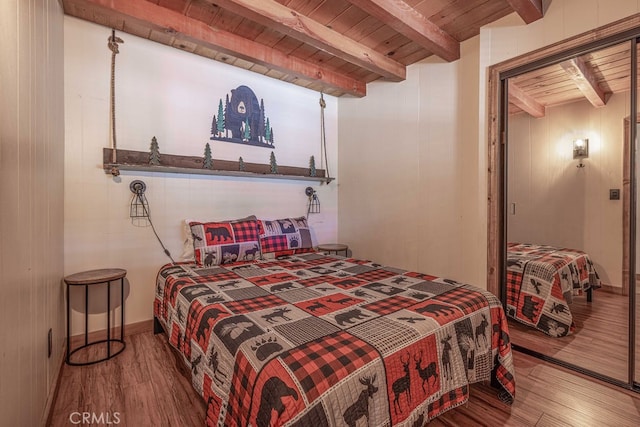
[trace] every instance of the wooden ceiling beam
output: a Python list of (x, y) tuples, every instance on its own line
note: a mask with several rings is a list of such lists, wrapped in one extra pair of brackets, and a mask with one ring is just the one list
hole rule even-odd
[(366, 83), (324, 68), (314, 63), (299, 59), (259, 43), (241, 37), (225, 31), (213, 28), (202, 22), (145, 0), (65, 0), (64, 4), (69, 6), (65, 12), (71, 14), (74, 10), (92, 7), (107, 15), (115, 16), (126, 21), (131, 21), (154, 30), (170, 34), (178, 40), (184, 40), (272, 69), (300, 78), (320, 82), (322, 86), (359, 97), (366, 96)]
[(607, 100), (605, 92), (599, 87), (593, 69), (580, 57), (561, 62), (563, 63), (560, 64), (563, 69), (575, 83), (578, 88), (594, 107), (599, 107), (606, 105)]
[(406, 79), (406, 67), (384, 55), (337, 32), (320, 23), (301, 14), (273, 0), (205, 0), (215, 5), (294, 38), (379, 75), (391, 81), (401, 81)]
[(451, 62), (460, 58), (460, 43), (453, 37), (408, 4), (401, 0), (347, 0), (352, 4), (373, 16), (413, 41), (445, 60)]
[(519, 87), (511, 81), (508, 82), (508, 98), (509, 102), (515, 105), (535, 118), (540, 118), (545, 116), (546, 111), (544, 106), (532, 97), (528, 95)]
[(541, 19), (544, 15), (544, 9), (543, 0), (507, 0), (512, 9), (521, 17), (526, 24), (529, 24), (537, 20)]

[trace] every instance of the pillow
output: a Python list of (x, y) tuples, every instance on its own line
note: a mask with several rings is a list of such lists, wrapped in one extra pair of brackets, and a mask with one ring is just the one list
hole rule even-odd
[(309, 226), (305, 217), (299, 217), (295, 218), (286, 218), (274, 220), (257, 220), (261, 249), (263, 258), (273, 258), (279, 256), (290, 255), (308, 252), (313, 252), (311, 233)]
[(238, 261), (248, 261), (260, 259), (260, 245), (258, 237), (257, 220), (246, 220), (244, 221), (218, 222), (190, 222), (190, 229), (193, 236), (194, 255), (195, 261), (199, 266), (208, 266), (231, 263)]
[[(206, 221), (200, 221), (189, 219), (185, 219), (183, 223), (183, 233), (184, 237), (183, 246), (183, 251), (180, 257), (181, 261), (194, 261), (195, 257), (194, 252), (193, 235), (191, 231), (190, 224), (192, 222), (208, 222)], [(236, 221), (257, 220), (257, 218), (254, 214), (246, 217), (238, 219), (232, 220), (226, 220), (214, 221), (217, 222), (232, 222)]]

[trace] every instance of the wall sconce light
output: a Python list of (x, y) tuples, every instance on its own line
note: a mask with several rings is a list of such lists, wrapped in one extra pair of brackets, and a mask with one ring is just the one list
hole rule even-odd
[(308, 203), (307, 218), (310, 213), (320, 213), (320, 203), (315, 190), (311, 187), (308, 187), (305, 189), (305, 193), (308, 197)]
[(134, 224), (138, 221), (145, 220), (149, 220), (150, 217), (148, 203), (145, 195), (146, 185), (142, 180), (135, 180), (131, 182), (129, 187), (133, 195), (130, 206), (130, 217)]
[(577, 139), (573, 141), (573, 159), (579, 159), (579, 163), (577, 166), (578, 168), (582, 168), (585, 166), (582, 161), (583, 159), (588, 158), (589, 150), (589, 140), (585, 138), (580, 138), (582, 139)]
[(129, 189), (133, 194), (130, 206), (130, 217), (134, 225), (144, 225), (148, 222), (152, 229), (156, 238), (161, 246), (165, 254), (171, 260), (172, 264), (176, 264), (169, 251), (164, 245), (156, 231), (150, 216), (150, 212), (148, 202), (145, 195), (146, 185), (144, 181), (139, 180), (135, 180), (130, 183)]

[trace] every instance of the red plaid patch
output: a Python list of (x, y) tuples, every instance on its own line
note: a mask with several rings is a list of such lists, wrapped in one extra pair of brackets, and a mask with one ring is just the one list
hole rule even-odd
[(372, 282), (382, 280), (396, 275), (397, 273), (381, 269), (374, 270), (358, 274), (354, 277), (364, 280)]
[(297, 277), (285, 272), (281, 272), (283, 273), (278, 273), (269, 275), (254, 277), (247, 278), (249, 281), (258, 286), (263, 286), (287, 281), (296, 280)]
[(250, 220), (248, 221), (243, 221), (235, 222), (231, 223), (235, 238), (235, 242), (241, 242), (258, 241), (258, 230), (257, 221)]
[(225, 306), (235, 313), (246, 313), (287, 304), (287, 302), (274, 295), (267, 295), (265, 296), (252, 298), (235, 301), (231, 301), (225, 302)]
[(367, 343), (343, 331), (339, 331), (334, 334), (307, 343), (291, 350), (281, 356), (283, 360), (298, 380), (309, 402), (313, 402), (324, 392), (361, 367), (378, 358), (378, 352)]
[(443, 395), (436, 401), (429, 405), (428, 418), (430, 420), (447, 411), (448, 410), (460, 405), (468, 400), (469, 393), (469, 389), (467, 385), (465, 385)]
[(319, 276), (310, 278), (307, 279), (299, 280), (298, 283), (304, 285), (302, 286), (308, 287), (323, 283), (327, 283), (327, 278), (323, 276)]
[(252, 402), (251, 395), (252, 397), (253, 388), (257, 375), (251, 364), (242, 352), (238, 352), (237, 357), (229, 393), (229, 399), (227, 407), (227, 413), (225, 419), (224, 426), (236, 427), (248, 425), (247, 414)]
[(276, 236), (261, 237), (260, 240), (262, 251), (265, 253), (288, 250), (288, 241), (286, 235), (274, 235)]
[(316, 266), (329, 263), (332, 263), (336, 261), (336, 258), (329, 257), (325, 255), (321, 256), (321, 257), (310, 260), (305, 260), (305, 263), (309, 266)]
[(518, 273), (513, 271), (507, 270), (506, 291), (506, 304), (511, 306), (517, 307), (517, 302), (519, 298), (522, 281), (523, 277), (521, 273)]
[(469, 314), (480, 309), (489, 306), (488, 302), (485, 296), (478, 292), (473, 291), (468, 288), (464, 288), (455, 288), (445, 293), (438, 295), (435, 299), (454, 305), (461, 309), (465, 314)]
[(369, 304), (363, 305), (363, 308), (372, 311), (381, 315), (386, 315), (397, 311), (415, 304), (415, 300), (410, 299), (402, 296), (394, 296), (389, 298), (383, 299)]
[(428, 281), (434, 281), (438, 277), (421, 273), (411, 272), (407, 272), (403, 275), (410, 277), (416, 278)]

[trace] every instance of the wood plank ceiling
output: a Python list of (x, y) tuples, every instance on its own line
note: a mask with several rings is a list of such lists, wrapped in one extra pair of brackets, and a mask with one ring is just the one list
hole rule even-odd
[(631, 56), (630, 43), (626, 42), (606, 48), (533, 71), (509, 79), (509, 114), (515, 114), (525, 112), (535, 117), (544, 117), (547, 108), (572, 102), (587, 100), (595, 107), (605, 106), (612, 93), (626, 92), (630, 90), (631, 67), (630, 60)]
[(445, 61), (454, 61), (460, 57), (460, 43), (478, 34), (481, 27), (516, 11), (526, 24), (540, 19), (549, 0), (61, 0), (66, 14), (232, 65), (335, 96), (347, 94), (361, 97), (366, 95), (366, 84), (376, 80), (400, 81), (405, 79), (407, 66), (435, 54)]
[[(62, 0), (66, 14), (271, 77), (336, 96), (347, 94), (360, 97), (365, 96), (367, 83), (377, 80), (400, 81), (405, 79), (407, 66), (434, 55), (445, 61), (456, 61), (460, 56), (460, 43), (478, 34), (481, 27), (514, 12), (527, 24), (542, 18), (551, 0)], [(605, 105), (611, 93), (629, 90), (629, 47), (626, 43), (510, 79), (509, 86), (509, 113), (514, 114), (525, 112), (535, 117), (543, 117), (547, 107), (587, 99), (596, 107)]]

